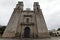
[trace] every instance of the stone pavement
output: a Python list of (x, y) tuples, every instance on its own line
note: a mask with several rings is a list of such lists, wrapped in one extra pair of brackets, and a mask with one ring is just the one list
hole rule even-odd
[(52, 38), (40, 39), (28, 39), (30, 38), (26, 39), (28, 38), (24, 39), (19, 39), (13, 38), (15, 39), (11, 38), (0, 38), (0, 40), (60, 40), (60, 37), (50, 37)]

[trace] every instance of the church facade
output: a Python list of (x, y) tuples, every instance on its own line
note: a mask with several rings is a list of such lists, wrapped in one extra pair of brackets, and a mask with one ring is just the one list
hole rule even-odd
[(20, 38), (44, 38), (49, 37), (49, 35), (47, 27), (43, 16), (42, 11), (40, 8), (40, 6), (38, 2), (34, 2), (33, 9), (33, 11), (28, 8), (25, 10), (23, 10), (24, 4), (23, 6), (23, 2), (18, 2), (18, 4), (17, 4), (15, 9), (14, 7), (14, 10), (8, 24), (2, 36), (2, 37), (6, 37), (13, 38), (13, 37)]

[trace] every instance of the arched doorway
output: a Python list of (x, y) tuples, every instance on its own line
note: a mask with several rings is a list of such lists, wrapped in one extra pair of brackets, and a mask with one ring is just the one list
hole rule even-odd
[(29, 38), (30, 36), (30, 29), (31, 28), (27, 27), (24, 29), (24, 38)]

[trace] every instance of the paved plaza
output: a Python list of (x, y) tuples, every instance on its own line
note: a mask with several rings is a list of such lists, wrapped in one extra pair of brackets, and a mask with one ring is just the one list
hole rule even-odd
[(51, 38), (39, 39), (29, 39), (31, 38), (22, 39), (10, 38), (0, 38), (0, 40), (60, 40), (60, 37), (51, 37)]

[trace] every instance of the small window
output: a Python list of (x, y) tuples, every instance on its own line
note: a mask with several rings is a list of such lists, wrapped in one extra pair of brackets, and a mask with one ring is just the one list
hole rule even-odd
[(29, 18), (27, 18), (26, 20), (27, 24), (29, 22)]

